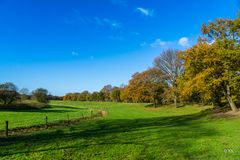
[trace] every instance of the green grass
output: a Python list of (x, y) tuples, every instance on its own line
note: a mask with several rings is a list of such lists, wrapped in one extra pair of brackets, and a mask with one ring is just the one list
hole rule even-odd
[[(66, 107), (72, 107), (79, 111), (72, 112), (81, 112), (81, 108), (90, 108), (94, 109), (105, 108), (110, 114), (106, 117), (74, 125), (68, 127), (54, 128), (42, 131), (34, 132), (31, 134), (22, 134), (21, 136), (6, 138), (0, 138), (0, 158), (3, 159), (121, 159), (175, 159), (232, 159), (240, 159), (240, 118), (224, 118), (212, 119), (204, 110), (210, 107), (202, 107), (197, 105), (193, 106), (185, 106), (181, 108), (165, 107), (158, 109), (145, 109), (146, 104), (103, 103), (89, 102), (68, 102), (54, 101), (50, 103), (54, 106), (51, 110), (65, 110)], [(25, 115), (29, 113), (15, 113), (19, 119), (28, 119)], [(8, 112), (0, 112), (1, 116), (10, 114)]]
[(27, 106), (26, 108), (22, 108), (22, 104), (18, 104), (13, 107), (11, 105), (6, 107), (0, 107), (0, 131), (4, 130), (5, 126), (5, 121), (9, 121), (9, 128), (12, 129), (22, 127), (32, 126), (34, 125), (45, 124), (45, 120), (46, 116), (48, 117), (48, 121), (49, 123), (53, 123), (62, 120), (67, 120), (69, 115), (70, 120), (71, 119), (75, 119), (79, 118), (83, 116), (90, 116), (90, 108), (88, 108), (92, 106), (85, 107), (81, 107), (67, 106), (63, 104), (62, 106), (51, 104), (50, 107), (45, 107), (44, 104), (36, 103), (38, 102), (28, 101), (30, 102), (26, 102)]

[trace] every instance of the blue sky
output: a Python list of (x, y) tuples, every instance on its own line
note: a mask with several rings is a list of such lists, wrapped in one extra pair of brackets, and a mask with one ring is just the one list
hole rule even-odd
[(85, 90), (93, 91), (101, 89), (104, 85), (109, 84), (118, 86), (127, 83), (133, 73), (144, 70), (151, 66), (155, 57), (160, 54), (162, 49), (171, 48), (184, 49), (194, 44), (197, 38), (200, 34), (200, 28), (201, 24), (210, 20), (220, 17), (232, 18), (236, 17), (238, 6), (238, 0), (123, 0), (12, 0), (0, 0), (0, 83), (7, 82), (13, 82), (20, 88), (26, 87), (31, 90), (41, 87), (47, 88), (52, 94), (63, 95), (68, 92), (79, 92)]

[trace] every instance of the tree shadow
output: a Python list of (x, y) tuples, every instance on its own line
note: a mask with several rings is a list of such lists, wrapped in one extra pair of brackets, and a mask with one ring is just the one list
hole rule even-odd
[(0, 107), (0, 112), (30, 112), (48, 113), (60, 113), (75, 112), (77, 112), (73, 110), (88, 110), (88, 108), (83, 108), (63, 106), (53, 106), (47, 105), (46, 107), (40, 108), (36, 108), (35, 106), (25, 105), (23, 106), (18, 107), (14, 106), (15, 107), (8, 106)]
[[(165, 117), (141, 118), (137, 119), (133, 119), (99, 120), (94, 122), (95, 125), (87, 124), (71, 126), (68, 132), (60, 129), (46, 133), (40, 133), (32, 135), (27, 135), (5, 138), (0, 138), (0, 145), (1, 149), (0, 156), (6, 156), (18, 154), (28, 154), (34, 152), (43, 152), (51, 150), (72, 149), (78, 150), (80, 151), (90, 146), (113, 145), (129, 144), (134, 145), (139, 145), (144, 148), (138, 158), (146, 159), (150, 157), (156, 159), (155, 155), (149, 155), (148, 149), (152, 147), (156, 148), (160, 147), (167, 151), (175, 152), (179, 156), (188, 159), (193, 157), (192, 153), (187, 152), (193, 148), (194, 143), (188, 139), (197, 139), (205, 137), (209, 137), (217, 135), (217, 131), (212, 128), (209, 128), (204, 125), (204, 121), (199, 121), (206, 116), (207, 112), (202, 112), (196, 114), (188, 115)], [(72, 145), (65, 147), (56, 146), (55, 148), (39, 149), (48, 144), (52, 144), (59, 142), (77, 141), (79, 139), (85, 139), (85, 143), (81, 143), (76, 145)], [(34, 148), (22, 148), (11, 151), (10, 148), (14, 148), (14, 144), (19, 144), (23, 146), (38, 146)], [(206, 150), (196, 150), (194, 154), (199, 155), (209, 152)], [(94, 138), (94, 143), (90, 142)]]

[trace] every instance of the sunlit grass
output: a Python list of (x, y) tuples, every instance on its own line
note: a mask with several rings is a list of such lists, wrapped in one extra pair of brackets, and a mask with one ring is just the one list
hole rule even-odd
[[(46, 130), (32, 133), (31, 135), (25, 134), (19, 137), (14, 137), (7, 139), (3, 139), (0, 143), (0, 153), (1, 159), (121, 159), (201, 159), (236, 159), (240, 158), (240, 144), (239, 139), (240, 131), (239, 126), (240, 122), (240, 118), (222, 119), (224, 118), (212, 119), (204, 109), (211, 108), (208, 106), (190, 105), (179, 108), (169, 107), (166, 106), (158, 109), (146, 108), (146, 104), (103, 103), (93, 102), (68, 102), (54, 101), (50, 103), (55, 106), (64, 106), (80, 108), (103, 109), (107, 110), (110, 114), (106, 117), (72, 126)], [(24, 118), (19, 115), (19, 120)], [(57, 107), (52, 110), (59, 110)]]

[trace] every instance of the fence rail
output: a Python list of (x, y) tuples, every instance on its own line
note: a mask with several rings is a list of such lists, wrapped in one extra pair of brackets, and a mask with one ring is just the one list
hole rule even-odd
[(5, 130), (0, 131), (0, 137), (4, 137), (3, 136), (7, 137), (17, 135), (23, 133), (37, 131), (46, 129), (51, 128), (63, 126), (67, 126), (90, 120), (93, 120), (97, 118), (106, 116), (107, 114), (107, 112), (103, 110), (97, 111), (95, 114), (92, 109), (89, 116), (87, 116), (83, 114), (78, 118), (70, 119), (70, 115), (66, 115), (66, 119), (59, 120), (50, 122), (49, 119), (52, 117), (48, 116), (43, 117), (43, 122), (45, 123), (42, 123), (34, 125), (25, 126), (12, 128), (10, 130), (11, 122), (12, 121), (5, 121)]

